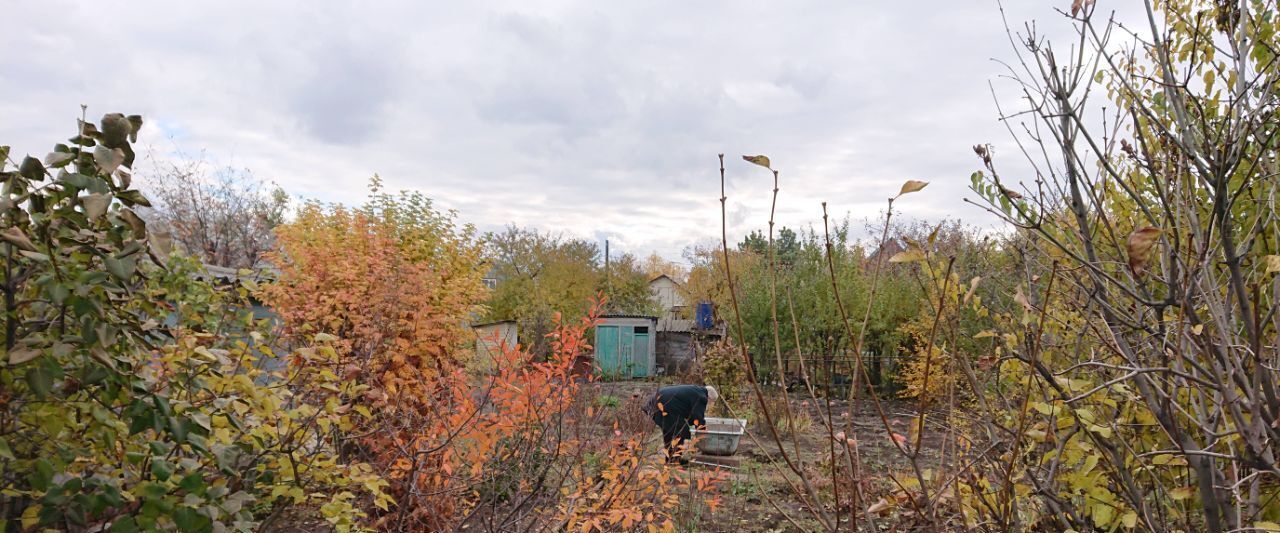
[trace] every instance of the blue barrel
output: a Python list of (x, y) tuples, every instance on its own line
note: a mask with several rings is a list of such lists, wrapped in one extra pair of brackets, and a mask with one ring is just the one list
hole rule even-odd
[(702, 301), (697, 304), (695, 318), (695, 322), (698, 328), (703, 329), (711, 329), (714, 324), (714, 318), (713, 303), (706, 301)]

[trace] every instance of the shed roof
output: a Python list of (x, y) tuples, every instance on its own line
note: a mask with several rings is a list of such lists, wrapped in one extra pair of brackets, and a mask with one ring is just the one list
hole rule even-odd
[(711, 329), (702, 329), (697, 327), (696, 321), (687, 319), (674, 319), (664, 318), (658, 322), (657, 332), (683, 333), (691, 333), (695, 331), (700, 331), (710, 335), (715, 335), (724, 336), (726, 332), (726, 325), (722, 322), (717, 322)]
[(634, 314), (603, 314), (599, 316), (600, 319), (617, 318), (646, 319), (657, 321), (658, 317), (650, 315)]
[(495, 321), (476, 324), (471, 325), (470, 327), (475, 328), (494, 326), (504, 324), (517, 324), (516, 320), (506, 319), (504, 320), (499, 320)]

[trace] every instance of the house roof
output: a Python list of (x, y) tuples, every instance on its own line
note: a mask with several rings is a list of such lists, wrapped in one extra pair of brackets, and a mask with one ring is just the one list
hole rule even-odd
[(490, 326), (494, 326), (504, 324), (517, 324), (516, 320), (507, 319), (496, 321), (474, 324), (469, 327), (473, 328), (477, 328)]
[(678, 286), (681, 286), (681, 283), (673, 278), (665, 274), (660, 274), (649, 281), (650, 285), (651, 284), (663, 278), (667, 279)]

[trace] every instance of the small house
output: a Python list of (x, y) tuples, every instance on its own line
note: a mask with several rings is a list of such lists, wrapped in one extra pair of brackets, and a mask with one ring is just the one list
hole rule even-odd
[(508, 348), (515, 348), (518, 341), (518, 332), (517, 323), (513, 320), (504, 320), (495, 322), (473, 325), (472, 328), (476, 335), (475, 359), (472, 367), (483, 372), (493, 371), (495, 356), (502, 353), (504, 346)]
[(684, 294), (684, 290), (680, 283), (664, 274), (652, 279), (649, 283), (649, 287), (652, 297), (659, 305), (663, 313), (663, 318), (682, 318), (687, 304)]
[(655, 353), (657, 317), (641, 315), (614, 315), (601, 315), (595, 328), (594, 359), (598, 371), (604, 376), (618, 378), (648, 377), (655, 374)]

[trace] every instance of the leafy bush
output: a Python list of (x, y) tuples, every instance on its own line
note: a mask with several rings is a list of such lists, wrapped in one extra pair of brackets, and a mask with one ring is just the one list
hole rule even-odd
[[(329, 429), (353, 425), (350, 400), (363, 389), (327, 369), (335, 355), (327, 340), (302, 345), (292, 356), (308, 364), (272, 371), (268, 324), (253, 322), (244, 290), (225, 294), (194, 278), (199, 265), (176, 256), (166, 259), (164, 238), (150, 234), (135, 210), (150, 203), (133, 187), (128, 167), (141, 118), (108, 113), (98, 125), (82, 121), (78, 135), (40, 161), (28, 156), (15, 172), (1, 167), (3, 222), (4, 366), (0, 368), (0, 523), (16, 528), (111, 529), (253, 530), (286, 507), (299, 504), (321, 506), (328, 521), (344, 530), (362, 515), (351, 503), (358, 495), (383, 502), (381, 483), (367, 465), (342, 460), (328, 439)], [(326, 392), (299, 396), (287, 385), (299, 384)], [(0, 160), (7, 159), (8, 148), (0, 147)]]

